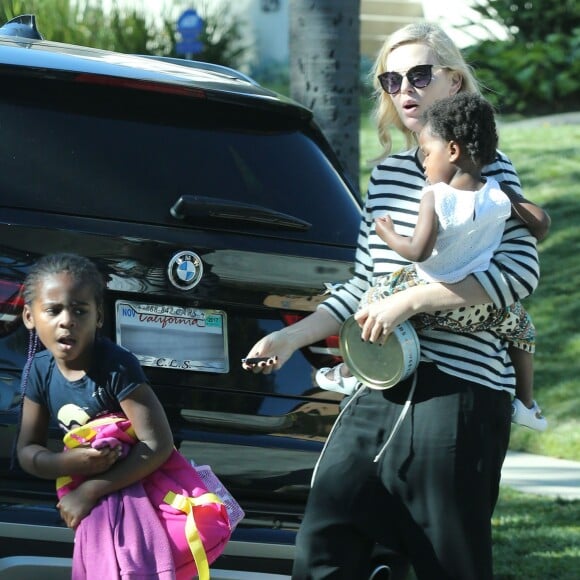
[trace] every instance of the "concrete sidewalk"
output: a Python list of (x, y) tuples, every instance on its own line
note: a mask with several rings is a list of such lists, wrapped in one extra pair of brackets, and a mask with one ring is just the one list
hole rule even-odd
[[(553, 126), (566, 124), (567, 125), (580, 123), (580, 111), (576, 112), (570, 112), (536, 117), (532, 117), (515, 121), (504, 122), (503, 124), (523, 128), (545, 126)], [(502, 124), (501, 118), (498, 118), (498, 125)]]
[(513, 451), (508, 451), (502, 470), (501, 484), (515, 489), (519, 491), (569, 500), (580, 499), (580, 462), (565, 460)]

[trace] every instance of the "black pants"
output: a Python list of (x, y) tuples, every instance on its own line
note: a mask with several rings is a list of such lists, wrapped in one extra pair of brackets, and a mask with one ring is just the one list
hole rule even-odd
[(293, 580), (362, 579), (375, 541), (410, 560), (418, 579), (492, 579), (491, 517), (498, 497), (501, 468), (509, 442), (510, 420), (510, 396), (505, 392), (497, 391), (444, 374), (432, 364), (421, 364), (412, 405), (399, 430), (378, 461), (373, 462), (392, 430), (409, 392), (410, 380), (385, 391), (365, 389), (355, 397), (342, 416), (322, 456), (298, 536), (293, 574)]

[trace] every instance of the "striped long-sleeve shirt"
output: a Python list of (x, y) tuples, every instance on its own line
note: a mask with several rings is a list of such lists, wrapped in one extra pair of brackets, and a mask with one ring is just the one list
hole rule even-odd
[[(389, 248), (376, 234), (374, 220), (387, 213), (392, 217), (397, 233), (410, 236), (416, 224), (422, 189), (426, 184), (423, 170), (415, 149), (390, 156), (373, 169), (365, 205), (363, 209), (353, 276), (349, 281), (335, 288), (329, 298), (319, 306), (341, 322), (354, 313), (364, 292), (372, 285), (378, 276), (390, 274), (409, 262)], [(419, 332), (422, 359), (436, 364), (444, 372), (495, 389), (502, 389), (513, 392), (515, 381), (514, 370), (507, 352), (508, 344), (490, 332), (460, 334), (442, 330), (425, 330)], [(524, 225), (513, 217), (506, 222), (504, 234), (487, 271), (474, 274), (497, 307), (504, 307), (526, 297), (534, 291), (539, 279), (539, 265), (535, 239)], [(484, 169), (483, 174), (510, 185), (516, 192), (522, 193), (519, 179), (509, 159), (499, 151), (495, 161)]]

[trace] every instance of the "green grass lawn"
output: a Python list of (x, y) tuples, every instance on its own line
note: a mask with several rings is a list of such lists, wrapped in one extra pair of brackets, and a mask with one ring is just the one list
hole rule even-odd
[(578, 389), (580, 382), (580, 332), (578, 326), (580, 319), (580, 230), (578, 226), (580, 219), (580, 125), (542, 126), (531, 128), (512, 127), (508, 124), (500, 128), (500, 146), (510, 156), (518, 171), (527, 197), (546, 208), (552, 219), (551, 235), (539, 245), (541, 272), (541, 280), (537, 291), (524, 302), (536, 324), (538, 337), (535, 361), (535, 389), (538, 401), (550, 423), (548, 430), (540, 434), (524, 428), (512, 428), (512, 448), (576, 460), (580, 460), (580, 399)]
[[(542, 434), (516, 425), (512, 428), (511, 449), (580, 461), (580, 399), (578, 392), (580, 379), (580, 125), (543, 125), (527, 128), (499, 123), (500, 147), (512, 160), (520, 176), (526, 197), (544, 207), (553, 219), (550, 235), (539, 246), (541, 265), (541, 280), (537, 291), (524, 302), (536, 325), (538, 337), (535, 359), (535, 395), (549, 422), (548, 430)], [(363, 115), (361, 126), (361, 192), (366, 191), (370, 170), (369, 160), (377, 157), (381, 151), (374, 129), (367, 115)], [(397, 139), (395, 150), (402, 148), (402, 139)]]
[[(522, 493), (503, 487), (492, 521), (494, 561), (494, 580), (577, 580), (580, 576), (580, 501), (569, 501)], [(407, 580), (416, 580), (416, 576), (411, 569)]]
[(493, 519), (494, 557), (494, 579), (499, 580), (538, 580), (542, 579), (575, 580), (580, 577), (580, 501), (568, 501), (521, 493), (502, 487), (499, 501)]

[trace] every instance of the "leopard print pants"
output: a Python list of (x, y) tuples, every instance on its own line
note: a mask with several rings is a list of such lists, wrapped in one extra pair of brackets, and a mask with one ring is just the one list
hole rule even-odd
[[(492, 332), (516, 347), (530, 353), (535, 352), (535, 328), (529, 315), (520, 303), (517, 302), (505, 308), (497, 308), (491, 303), (481, 304), (468, 307), (461, 307), (451, 311), (438, 311), (431, 314), (421, 313), (413, 317), (411, 321), (417, 330), (428, 329), (441, 329), (459, 333), (471, 333), (483, 331)], [(389, 275), (378, 277), (374, 285), (363, 295), (359, 307), (363, 307), (410, 287), (428, 283), (418, 277), (414, 265), (409, 265), (396, 271)]]

